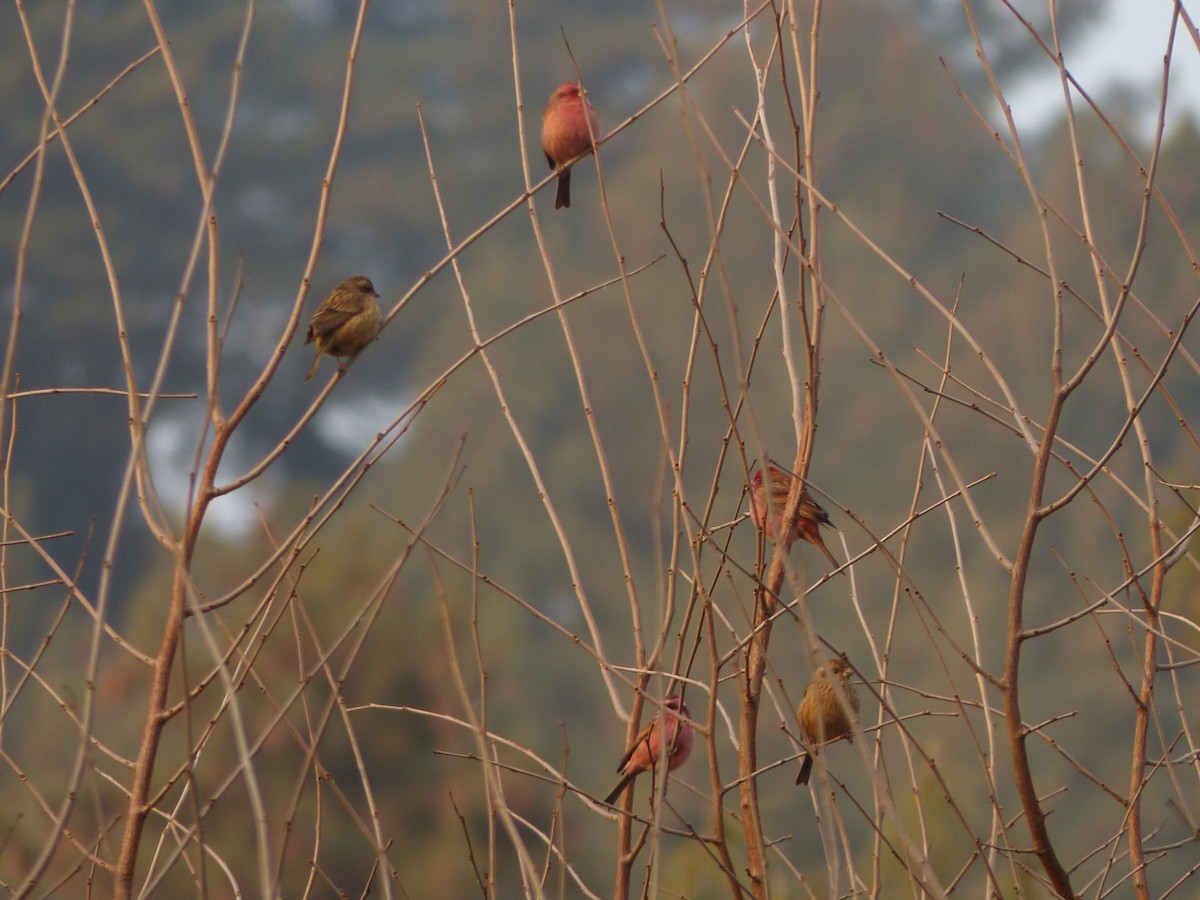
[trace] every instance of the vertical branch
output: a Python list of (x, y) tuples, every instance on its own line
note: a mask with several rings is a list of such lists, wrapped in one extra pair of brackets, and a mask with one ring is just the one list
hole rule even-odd
[[(24, 293), (30, 241), (43, 187), (47, 148), (57, 119), (56, 110), (57, 99), (67, 68), (75, 3), (69, 3), (64, 14), (64, 23), (59, 56), (51, 83), (44, 91), (45, 106), (40, 118), (37, 147), (34, 152), (34, 169), (30, 191), (16, 249), (12, 291), (12, 308), (2, 367), (0, 371), (0, 439), (3, 443), (4, 510), (12, 508), (9, 487), (12, 462), (12, 448), (16, 433), (16, 401), (13, 400), (12, 422), (8, 417), (8, 404), (12, 388), (17, 388), (14, 366), (23, 315)], [(0, 675), (0, 709), (6, 709), (10, 703), (8, 677), (9, 667), (9, 596), (6, 589), (3, 595), (3, 619), (0, 623)], [(35, 73), (40, 73), (40, 66), (26, 19), (23, 5), (18, 3)], [(0, 585), (7, 588), (8, 569), (6, 539), (0, 569)], [(9, 516), (4, 516), (3, 537), (7, 539), (10, 527)], [(45, 867), (49, 859), (48, 851), (39, 866)], [(3, 721), (0, 721), (0, 737), (3, 733)]]
[(1133, 887), (1139, 900), (1148, 900), (1150, 893), (1146, 865), (1142, 817), (1142, 795), (1146, 785), (1147, 743), (1154, 700), (1154, 686), (1158, 668), (1156, 657), (1161, 626), (1159, 611), (1165, 577), (1166, 565), (1162, 560), (1161, 529), (1156, 521), (1150, 527), (1152, 550), (1156, 563), (1153, 570), (1149, 596), (1143, 599), (1146, 622), (1142, 652), (1141, 681), (1138, 691), (1131, 748), (1128, 799), (1129, 806), (1128, 839)]
[[(620, 707), (616, 686), (609, 672), (598, 625), (585, 592), (575, 556), (535, 459), (505, 398), (499, 376), (487, 353), (480, 352), (506, 419), (520, 447), (545, 508), (555, 530), (571, 573), (573, 589), (593, 641), (602, 659), (601, 672), (614, 707)], [(518, 130), (523, 173), (531, 219), (554, 300), (554, 304), (572, 360), (577, 383), (584, 401), (585, 412), (603, 474), (607, 480), (607, 469), (587, 398), (580, 360), (574, 348), (563, 308), (563, 299), (558, 289), (548, 257), (536, 227), (536, 214), (529, 188), (532, 183), (524, 138), (525, 134), (514, 0), (510, 0), (508, 10)], [(615, 505), (610, 503), (610, 513), (613, 517), (624, 562), (627, 590), (636, 611), (636, 595)], [(474, 339), (480, 341), (469, 297), (460, 268), (455, 260), (455, 272)], [(425, 137), (431, 183), (436, 191), (437, 185), (431, 154)], [(443, 229), (449, 247), (453, 246), (450, 236), (449, 225), (439, 204)], [(611, 485), (606, 481), (607, 496), (612, 499)], [(599, 142), (599, 135), (591, 135), (594, 144)]]
[[(125, 468), (106, 549), (100, 596), (95, 612), (85, 676), (89, 689), (86, 694), (81, 719), (81, 736), (71, 775), (62, 787), (65, 800), (55, 819), (54, 831), (43, 847), (39, 858), (29, 872), (19, 894), (32, 888), (50, 861), (60, 833), (65, 829), (82, 775), (90, 742), (96, 678), (99, 663), (100, 637), (104, 628), (111, 564), (129, 500), (129, 490), (133, 474), (138, 465), (137, 447)], [(46, 104), (41, 147), (45, 147), (49, 120), (54, 122), (78, 188), (88, 211), (112, 294), (115, 311), (120, 324), (122, 312), (114, 262), (105, 238), (101, 219), (82, 169), (56, 107), (57, 90), (66, 69), (74, 10), (71, 2), (64, 18), (63, 40), (54, 85), (48, 85), (42, 71), (30, 25), (23, 7), (18, 8), (30, 54), (32, 69)], [(129, 399), (132, 408), (136, 409), (138, 402), (125, 328), (121, 325), (119, 332)], [(8, 384), (20, 319), (20, 284), (24, 281), (19, 266), (17, 299), (14, 304), (14, 317), (10, 335), (10, 352), (6, 357), (4, 383)], [(37, 205), (39, 188), (35, 187), (27, 212), (26, 239)], [(37, 183), (40, 187), (43, 153), (39, 154)], [(4, 415), (5, 405), (0, 403), (0, 418)]]
[[(1149, 594), (1141, 591), (1146, 618), (1142, 660), (1141, 683), (1138, 690), (1130, 765), (1128, 838), (1132, 884), (1138, 900), (1149, 900), (1150, 895), (1141, 811), (1149, 729), (1154, 697), (1154, 683), (1158, 668), (1156, 657), (1161, 628), (1159, 613), (1167, 565), (1164, 560), (1154, 457), (1145, 425), (1130, 377), (1128, 362), (1116, 337), (1116, 329), (1146, 249), (1149, 215), (1164, 132), (1172, 49), (1181, 6), (1176, 4), (1167, 41), (1168, 50), (1163, 59), (1163, 71), (1153, 148), (1144, 186), (1137, 234), (1132, 255), (1115, 304), (1110, 303), (1104, 263), (1095, 251), (1096, 243), (1083, 176), (1083, 160), (1076, 129), (1070, 90), (1064, 69), (1059, 65), (1069, 131), (1075, 156), (1077, 188), (1088, 246), (1093, 249), (1090, 260), (1107, 327), (1105, 333), (1121, 383), (1126, 407), (1130, 409), (1142, 462), (1147, 505), (1147, 524), (1154, 563)], [(1056, 19), (1052, 18), (1054, 45), (1061, 61), (1061, 48)], [(1088, 370), (1085, 365), (1072, 383), (1077, 383)]]
[[(758, 755), (757, 736), (762, 691), (776, 605), (785, 580), (789, 542), (782, 539), (774, 547), (768, 573), (756, 591), (751, 638), (747, 641), (739, 714), (739, 784), (740, 806), (748, 859), (747, 867), (755, 895), (762, 898), (769, 894), (766, 851), (757, 786)], [(818, 227), (819, 206), (809, 192), (809, 236), (798, 276), (801, 288), (798, 304), (805, 329), (806, 379), (802, 386), (792, 377), (794, 420), (802, 408), (803, 413), (796, 421), (798, 444), (792, 467), (795, 474), (778, 535), (789, 535), (794, 528), (814, 448), (819, 387), (820, 330), (821, 301), (816, 287), (820, 282)], [(803, 158), (795, 163), (806, 172), (808, 185), (813, 182), (817, 71), (821, 2), (814, 3), (810, 24), (807, 68), (798, 43), (795, 3), (787, 5), (786, 21), (796, 63), (803, 114)], [(790, 306), (783, 288), (783, 224), (778, 212), (774, 179), (768, 185), (773, 212), (776, 279), (781, 308)], [(777, 157), (764, 114), (759, 110), (763, 144), (772, 163)], [(784, 15), (778, 16), (776, 38), (781, 41)], [(758, 80), (760, 100), (766, 77), (760, 73)], [(803, 291), (805, 280), (811, 276), (812, 291)], [(783, 341), (786, 348), (791, 338), (785, 325)], [(811, 298), (811, 308), (805, 304)]]
[(1054, 437), (1061, 417), (1063, 394), (1057, 393), (1052, 404), (1043, 439), (1034, 466), (1026, 519), (1014, 559), (1009, 591), (1003, 681), (1003, 699), (1016, 789), (1026, 816), (1033, 841), (1033, 850), (1042, 864), (1055, 890), (1064, 898), (1075, 897), (1068, 874), (1059, 859), (1049, 835), (1045, 812), (1033, 781), (1027, 745), (1030, 732), (1024, 727), (1021, 709), (1019, 683), (1022, 647), (1027, 638), (1024, 630), (1023, 617), (1026, 583), (1033, 547), (1042, 518), (1041, 503)]
[[(1034, 783), (1027, 746), (1028, 734), (1022, 717), (1020, 685), (1021, 653), (1027, 637), (1024, 628), (1024, 607), (1030, 562), (1039, 527), (1047, 513), (1042, 506), (1046, 479), (1054, 443), (1070, 388), (1063, 385), (1062, 360), (1064, 336), (1062, 293), (1045, 213), (1048, 205), (1034, 183), (1032, 173), (1023, 152), (1011, 110), (1004, 97), (979, 35), (970, 0), (963, 0), (963, 6), (981, 65), (1005, 118), (1017, 167), (1036, 210), (1050, 278), (1053, 310), (1053, 338), (1050, 370), (1053, 393), (1041, 441), (1035, 451), (1025, 521), (1010, 573), (1003, 679), (1003, 699), (1016, 789), (1031, 833), (1033, 848), (1054, 889), (1063, 897), (1074, 897), (1069, 876), (1059, 859), (1049, 834), (1045, 812)], [(1063, 63), (1059, 53), (1057, 61), (1061, 71)]]
[[(114, 897), (131, 897), (142, 834), (151, 809), (148, 802), (155, 763), (166, 724), (172, 716), (166, 704), (173, 665), (181, 640), (183, 622), (187, 615), (191, 562), (209, 505), (219, 495), (215, 488), (217, 472), (236, 426), (260, 395), (271, 368), (248, 393), (230, 421), (221, 420), (216, 405), (210, 405), (210, 414), (217, 419), (214, 437), (187, 512), (184, 530), (176, 548), (169, 603), (155, 662), (144, 725), (131, 786), (114, 882)], [(189, 102), (153, 0), (145, 0), (147, 13), (154, 28), (165, 65), (171, 77), (193, 155), (205, 203), (204, 227), (208, 229), (210, 292), (210, 324), (215, 321), (216, 270), (218, 249), (215, 215), (209, 214), (217, 169), (209, 170), (204, 162)], [(331, 171), (336, 165), (346, 127), (350, 93), (368, 0), (361, 0), (349, 54), (342, 113), (330, 166)], [(144, 423), (141, 413), (130, 417), (135, 427), (135, 456), (144, 465)], [(232, 126), (236, 93), (232, 98), (216, 162), (220, 163)], [(210, 343), (209, 368), (210, 404), (215, 404), (215, 364)], [(238, 53), (244, 52), (252, 15), (247, 16)], [(155, 390), (164, 373), (168, 339), (155, 381)], [(130, 380), (130, 403), (138, 402)], [(333, 181), (331, 175), (325, 183), (326, 197)], [(266, 868), (260, 865), (260, 873), (266, 878)], [(142, 484), (149, 486), (148, 472)], [(210, 330), (210, 340), (215, 340), (215, 333)], [(240, 82), (235, 78), (234, 91)]]

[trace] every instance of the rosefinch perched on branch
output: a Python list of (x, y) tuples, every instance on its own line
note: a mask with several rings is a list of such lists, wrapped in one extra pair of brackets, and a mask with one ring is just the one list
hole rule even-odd
[[(785, 509), (791, 484), (791, 476), (774, 466), (768, 466), (767, 471), (770, 479), (771, 489), (769, 511), (763, 484), (763, 470), (759, 470), (754, 475), (751, 493), (751, 514), (757, 527), (763, 528), (765, 522), (766, 536), (773, 540), (777, 539), (777, 531)], [(836, 569), (840, 565), (822, 539), (819, 528), (823, 524), (834, 527), (828, 513), (805, 492), (802, 495), (793, 534), (787, 540), (788, 547), (797, 538), (811, 543), (816, 546)]]
[(800, 725), (808, 744), (808, 751), (803, 761), (796, 782), (797, 786), (809, 783), (814, 755), (820, 746), (844, 737), (851, 742), (853, 738), (852, 720), (838, 695), (835, 679), (840, 686), (846, 702), (857, 716), (860, 702), (850, 680), (851, 672), (843, 659), (834, 657), (818, 668), (806, 687), (798, 708)]
[(312, 316), (307, 332), (306, 343), (316, 342), (317, 352), (304, 381), (311, 380), (317, 370), (322, 352), (339, 360), (339, 370), (344, 370), (347, 361), (343, 357), (352, 358), (378, 336), (384, 321), (377, 303), (378, 296), (371, 281), (360, 274), (341, 283), (321, 303)]
[(555, 90), (542, 114), (542, 145), (550, 169), (559, 168), (555, 209), (570, 207), (571, 161), (592, 151), (594, 139), (600, 138), (600, 124), (594, 108), (582, 93), (582, 85), (566, 81)]
[(660, 724), (665, 720), (670, 754), (668, 761), (668, 771), (673, 771), (685, 763), (693, 749), (694, 733), (690, 724), (678, 718), (674, 713), (679, 713), (686, 717), (691, 717), (687, 707), (677, 694), (664, 698), (662, 712), (649, 724), (640, 731), (616, 768), (622, 775), (621, 780), (605, 799), (605, 803), (611, 805), (638, 774), (655, 769), (659, 757), (662, 735)]

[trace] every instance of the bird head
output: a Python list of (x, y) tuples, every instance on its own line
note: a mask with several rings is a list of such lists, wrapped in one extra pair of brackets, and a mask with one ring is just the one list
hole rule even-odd
[(826, 663), (825, 667), (831, 677), (838, 677), (844, 680), (848, 680), (852, 674), (845, 656), (831, 657)]
[(774, 481), (781, 477), (787, 475), (781, 469), (774, 465), (768, 465), (756, 472), (753, 481), (754, 487), (759, 487), (762, 483), (764, 475)]
[(670, 711), (681, 714), (686, 718), (690, 718), (690, 713), (686, 705), (682, 703), (681, 698), (677, 695), (670, 695), (664, 699), (663, 704)]
[(551, 102), (555, 100), (564, 99), (571, 97), (576, 97), (580, 95), (582, 91), (582, 84), (574, 82), (565, 82), (560, 84), (550, 98)]
[(361, 275), (357, 275), (349, 279), (349, 283), (356, 289), (362, 292), (378, 296), (371, 280)]

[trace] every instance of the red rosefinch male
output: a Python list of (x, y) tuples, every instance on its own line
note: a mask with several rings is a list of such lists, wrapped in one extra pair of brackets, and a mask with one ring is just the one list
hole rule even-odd
[(542, 114), (542, 145), (550, 169), (559, 168), (555, 209), (570, 207), (570, 189), (571, 169), (569, 163), (593, 149), (593, 139), (600, 138), (600, 124), (593, 106), (583, 95), (581, 84), (566, 81), (555, 90)]
[(798, 708), (800, 725), (808, 744), (808, 751), (804, 758), (796, 781), (797, 785), (808, 784), (813, 764), (813, 757), (821, 745), (843, 738), (853, 741), (852, 720), (839, 698), (834, 683), (838, 683), (850, 708), (857, 715), (860, 702), (850, 680), (851, 672), (843, 659), (834, 657), (818, 668), (806, 687)]
[(685, 763), (693, 749), (694, 733), (690, 724), (673, 714), (678, 713), (685, 717), (691, 717), (688, 709), (678, 695), (671, 695), (663, 700), (663, 709), (655, 719), (641, 730), (619, 763), (617, 771), (623, 775), (620, 781), (605, 799), (605, 803), (611, 805), (638, 774), (655, 769), (660, 753), (664, 720), (670, 755), (668, 759), (668, 771), (673, 771)]
[(378, 296), (371, 281), (360, 274), (341, 283), (321, 303), (312, 316), (307, 332), (306, 343), (316, 342), (316, 354), (305, 379), (310, 380), (316, 372), (323, 352), (339, 360), (339, 370), (344, 370), (347, 360), (342, 357), (352, 358), (378, 336), (384, 321), (377, 302)]
[[(763, 484), (763, 470), (759, 470), (754, 475), (751, 493), (751, 513), (757, 528), (765, 528), (767, 537), (777, 541), (777, 533), (786, 505), (791, 485), (791, 476), (774, 466), (768, 466), (767, 471), (770, 481), (770, 510)], [(820, 534), (820, 525), (825, 524), (834, 527), (828, 513), (805, 492), (802, 495), (794, 531), (787, 541), (788, 547), (795, 538), (812, 543), (820, 550), (832, 566), (838, 567), (839, 563), (826, 546)]]

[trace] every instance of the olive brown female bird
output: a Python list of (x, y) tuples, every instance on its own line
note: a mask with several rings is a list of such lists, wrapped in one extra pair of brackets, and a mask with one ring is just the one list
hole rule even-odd
[(571, 164), (575, 159), (592, 151), (593, 141), (600, 138), (600, 126), (597, 114), (578, 83), (564, 82), (554, 91), (543, 111), (541, 136), (544, 153), (551, 169), (559, 168), (555, 209), (571, 206), (570, 196)]
[(859, 700), (850, 679), (852, 673), (843, 658), (833, 657), (817, 669), (806, 687), (798, 708), (798, 715), (803, 735), (807, 743), (807, 751), (796, 781), (797, 785), (808, 784), (811, 773), (814, 756), (822, 745), (843, 738), (851, 742), (853, 738), (852, 717), (839, 697), (835, 682), (839, 684), (846, 703), (856, 717), (859, 710)]
[[(778, 540), (777, 534), (786, 505), (791, 485), (791, 475), (774, 466), (768, 466), (766, 470), (770, 481), (770, 510), (763, 482), (763, 470), (757, 471), (753, 478), (751, 493), (751, 513), (756, 526), (761, 529), (765, 526), (766, 535), (769, 539)], [(802, 495), (794, 531), (788, 538), (787, 545), (796, 539), (807, 541), (819, 549), (833, 567), (837, 568), (840, 564), (826, 546), (820, 533), (820, 525), (834, 527), (828, 513), (805, 491)]]
[(638, 774), (655, 769), (660, 754), (664, 727), (666, 732), (669, 751), (668, 771), (674, 771), (686, 762), (693, 748), (694, 734), (691, 724), (678, 717), (690, 718), (690, 713), (678, 695), (670, 695), (663, 700), (663, 709), (655, 719), (640, 731), (619, 763), (617, 770), (622, 776), (619, 782), (605, 799), (605, 803), (611, 805)]
[(304, 381), (310, 380), (315, 375), (323, 352), (338, 359), (340, 371), (344, 370), (346, 363), (378, 336), (383, 324), (382, 314), (376, 301), (379, 297), (371, 281), (364, 276), (356, 275), (338, 285), (320, 304), (312, 316), (307, 332), (306, 343), (316, 343), (316, 354)]

